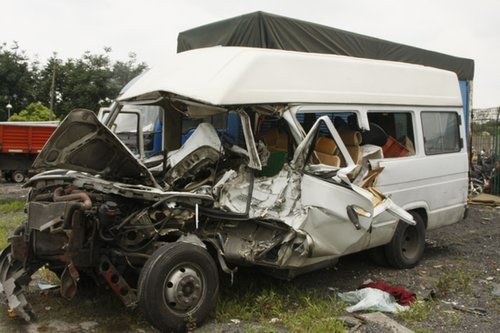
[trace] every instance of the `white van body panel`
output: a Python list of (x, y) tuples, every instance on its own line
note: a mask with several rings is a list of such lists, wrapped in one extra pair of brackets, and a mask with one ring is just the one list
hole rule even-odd
[[(457, 152), (429, 156), (425, 152), (420, 113), (426, 111), (438, 111), (455, 112), (462, 116), (462, 101), (457, 77), (454, 73), (424, 66), (339, 56), (278, 50), (238, 47), (212, 47), (189, 51), (177, 54), (145, 73), (117, 99), (122, 103), (132, 102), (142, 103), (159, 99), (167, 93), (171, 99), (182, 101), (192, 100), (204, 104), (232, 108), (237, 105), (284, 104), (288, 107), (281, 108), (281, 116), (288, 122), (295, 141), (299, 144), (307, 134), (296, 119), (296, 112), (351, 112), (356, 113), (360, 130), (368, 130), (370, 126), (368, 116), (369, 112), (409, 112), (412, 116), (415, 154), (411, 156), (370, 160), (371, 167), (383, 167), (384, 171), (378, 176), (376, 185), (382, 192), (390, 195), (394, 203), (408, 210), (422, 210), (425, 214), (426, 227), (430, 229), (459, 221), (463, 216), (466, 203), (468, 170), (464, 124), (463, 118), (460, 127), (461, 150)], [(392, 237), (398, 221), (390, 214), (384, 213), (373, 219), (368, 248), (388, 243)], [(303, 196), (316, 195), (316, 191), (306, 191)], [(317, 198), (302, 198), (307, 202), (314, 202)]]
[(414, 105), (436, 105), (461, 106), (462, 102), (456, 74), (434, 68), (397, 62), (379, 61), (341, 56), (266, 49), (238, 47), (212, 47), (184, 52), (174, 55), (144, 74), (118, 98), (119, 101), (153, 99), (159, 97), (155, 92), (169, 92), (208, 104), (219, 105), (278, 103), (346, 103), (369, 104)]
[[(463, 143), (460, 152), (436, 155), (425, 155), (420, 112), (425, 111), (452, 111), (462, 115), (462, 101), (457, 77), (454, 73), (418, 65), (362, 59), (349, 57), (278, 50), (238, 47), (214, 47), (184, 52), (176, 55), (146, 73), (118, 99), (123, 102), (158, 99), (163, 92), (213, 105), (235, 105), (275, 103), (286, 103), (290, 108), (282, 114), (293, 129), (292, 134), (297, 142), (303, 140), (306, 134), (295, 119), (296, 112), (353, 112), (357, 114), (359, 128), (366, 131), (369, 127), (368, 113), (373, 112), (411, 112), (415, 138), (415, 155), (399, 158), (386, 158), (370, 161), (372, 167), (383, 167), (384, 171), (378, 177), (376, 185), (384, 193), (388, 193), (396, 204), (408, 210), (421, 209), (425, 214), (426, 226), (430, 229), (456, 222), (463, 216), (467, 198), (467, 158), (463, 120), (460, 126), (460, 137)], [(373, 220), (370, 248), (390, 241), (397, 222), (391, 214), (385, 213)], [(289, 111), (294, 117), (288, 117)]]

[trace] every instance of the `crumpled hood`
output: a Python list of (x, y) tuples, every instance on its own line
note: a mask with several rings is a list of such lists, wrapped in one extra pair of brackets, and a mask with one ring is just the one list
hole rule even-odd
[(75, 109), (67, 116), (52, 135), (34, 162), (32, 168), (38, 171), (54, 169), (67, 169), (81, 171), (100, 176), (104, 179), (133, 184), (140, 184), (159, 187), (151, 174), (147, 169), (110, 130), (99, 121), (93, 111), (82, 109)]

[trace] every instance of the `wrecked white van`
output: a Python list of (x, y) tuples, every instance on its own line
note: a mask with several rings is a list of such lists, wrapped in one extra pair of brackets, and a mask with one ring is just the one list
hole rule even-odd
[[(127, 307), (139, 305), (150, 322), (160, 330), (184, 331), (188, 319), (201, 323), (215, 306), (220, 271), (233, 275), (239, 265), (257, 265), (273, 275), (284, 278), (334, 264), (343, 255), (369, 249), (395, 267), (406, 268), (415, 266), (422, 256), (426, 230), (459, 221), (465, 212), (467, 187), (467, 162), (460, 93), (455, 73), (413, 65), (307, 53), (234, 47), (217, 47), (180, 53), (140, 77), (117, 99), (104, 126), (91, 110), (75, 110), (63, 121), (32, 166), (41, 171), (25, 185), (32, 188), (27, 202), (28, 220), (18, 228), (0, 258), (0, 296), (19, 315), (28, 320), (33, 316), (23, 291), (33, 273), (44, 264), (60, 276), (62, 297), (73, 298), (81, 278), (107, 283)], [(115, 121), (123, 107), (148, 109), (159, 114), (162, 127), (161, 151), (149, 157), (132, 153), (113, 132)], [(138, 125), (137, 137), (143, 135)]]

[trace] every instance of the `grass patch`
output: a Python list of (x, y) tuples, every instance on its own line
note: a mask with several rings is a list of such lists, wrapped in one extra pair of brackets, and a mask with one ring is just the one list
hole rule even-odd
[(454, 271), (446, 272), (440, 275), (436, 287), (439, 292), (445, 294), (451, 292), (462, 292), (466, 293), (470, 292), (470, 284), (473, 277), (471, 273), (466, 271), (459, 267)]
[(426, 333), (435, 332), (432, 328), (432, 323), (439, 323), (447, 327), (453, 327), (459, 325), (461, 321), (461, 317), (456, 312), (442, 309), (439, 301), (431, 300), (422, 301), (417, 299), (410, 307), (410, 309), (406, 311), (398, 312), (397, 317), (400, 319), (417, 333)]
[(342, 322), (336, 319), (339, 316), (345, 314), (345, 304), (333, 297), (311, 291), (302, 291), (283, 283), (281, 286), (272, 285), (262, 286), (251, 285), (247, 288), (240, 286), (230, 291), (223, 291), (217, 307), (216, 320), (220, 322), (228, 322), (232, 319), (239, 319), (247, 332), (280, 332), (284, 330), (288, 332), (344, 332), (345, 329)]
[(431, 316), (435, 310), (435, 303), (432, 301), (423, 301), (417, 300), (411, 305), (409, 310), (405, 311), (398, 312), (397, 316), (405, 322), (408, 323), (415, 323), (424, 321), (428, 321)]
[(8, 245), (8, 238), (12, 233), (15, 228), (24, 220), (26, 219), (26, 215), (24, 212), (24, 201), (20, 200), (2, 200), (0, 203), (0, 250), (4, 248)]
[(417, 299), (410, 307), (410, 309), (406, 311), (397, 312), (397, 318), (399, 319), (416, 333), (426, 333), (435, 332), (434, 328), (438, 322), (443, 327), (447, 327), (451, 328), (461, 324), (463, 317), (455, 311), (450, 311), (449, 306), (444, 305), (438, 300), (428, 299), (430, 300), (421, 300)]
[(19, 212), (23, 211), (25, 203), (25, 201), (23, 200), (1, 200), (0, 203), (0, 213), (5, 214)]

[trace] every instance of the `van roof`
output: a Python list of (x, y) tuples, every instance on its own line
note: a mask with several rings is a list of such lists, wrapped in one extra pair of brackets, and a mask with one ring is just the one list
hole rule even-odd
[(121, 101), (132, 100), (142, 100), (156, 98), (163, 92), (171, 93), (201, 102), (214, 105), (264, 104), (273, 103), (337, 103), (454, 106), (461, 106), (462, 102), (457, 77), (455, 73), (424, 66), (385, 61), (364, 59), (342, 56), (267, 49), (240, 47), (211, 47), (184, 52), (175, 55), (145, 73), (135, 82), (117, 99)]

